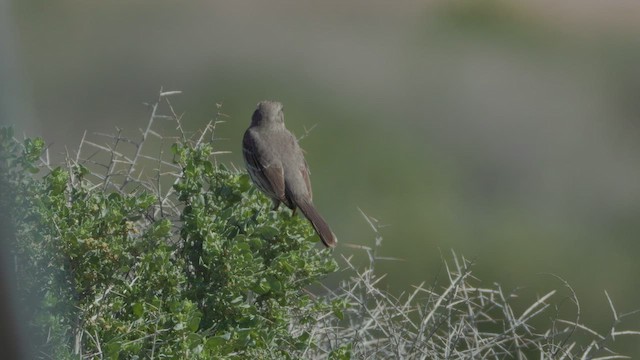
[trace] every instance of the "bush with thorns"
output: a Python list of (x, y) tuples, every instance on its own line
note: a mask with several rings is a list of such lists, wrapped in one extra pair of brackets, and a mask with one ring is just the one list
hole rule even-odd
[[(521, 313), (513, 309), (526, 302), (498, 286), (481, 288), (471, 274), (471, 263), (455, 253), (443, 261), (445, 271), (440, 280), (426, 287), (422, 285), (396, 298), (379, 285), (383, 277), (374, 272), (381, 238), (376, 220), (363, 214), (376, 236), (374, 247), (360, 249), (369, 260), (365, 266), (355, 266), (352, 258), (339, 258), (317, 246), (318, 239), (307, 222), (285, 211), (269, 211), (270, 202), (251, 186), (248, 175), (217, 163), (214, 133), (219, 121), (212, 121), (202, 132), (187, 136), (168, 99), (179, 92), (162, 92), (151, 106), (151, 117), (139, 140), (125, 137), (119, 129), (115, 135), (97, 134), (108, 141), (103, 145), (84, 136), (76, 153), (67, 155), (65, 164), (54, 167), (42, 139), (16, 140), (8, 127), (0, 130), (0, 206), (11, 209), (15, 235), (11, 240), (19, 296), (25, 310), (34, 357), (59, 359), (210, 358), (347, 359), (374, 358), (421, 359), (533, 358), (550, 359), (604, 359), (623, 358), (612, 349), (617, 336), (640, 335), (640, 331), (618, 330), (623, 319), (631, 314), (618, 314), (607, 294), (614, 321), (608, 333), (600, 334), (581, 323), (578, 298), (569, 290), (577, 314), (570, 320), (559, 319), (554, 302), (555, 290), (534, 300)], [(312, 292), (309, 288), (340, 268), (343, 275), (341, 283)], [(172, 138), (152, 130), (159, 120), (175, 123), (178, 135)]]

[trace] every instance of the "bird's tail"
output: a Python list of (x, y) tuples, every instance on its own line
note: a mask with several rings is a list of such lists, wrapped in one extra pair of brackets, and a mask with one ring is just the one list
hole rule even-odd
[(331, 230), (329, 226), (326, 222), (318, 212), (310, 201), (301, 201), (300, 204), (296, 204), (307, 219), (309, 220), (325, 246), (330, 247), (335, 247), (337, 243), (337, 239), (335, 235)]

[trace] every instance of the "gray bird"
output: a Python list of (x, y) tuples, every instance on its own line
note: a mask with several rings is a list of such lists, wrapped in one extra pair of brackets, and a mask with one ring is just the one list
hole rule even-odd
[(333, 247), (337, 244), (337, 239), (326, 222), (317, 211), (312, 202), (312, 191), (309, 176), (309, 170), (302, 151), (295, 137), (285, 128), (282, 103), (271, 101), (262, 101), (258, 105), (252, 116), (251, 124), (244, 134), (243, 141), (243, 155), (248, 172), (254, 184), (273, 201), (273, 209), (276, 210), (282, 202), (295, 213), (296, 208), (300, 209), (304, 216), (309, 220), (325, 246)]

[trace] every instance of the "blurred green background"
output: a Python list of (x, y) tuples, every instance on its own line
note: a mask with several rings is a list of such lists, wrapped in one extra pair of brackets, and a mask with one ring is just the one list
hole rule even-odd
[[(229, 117), (218, 129), (219, 149), (234, 152), (219, 159), (242, 168), (240, 141), (256, 103), (266, 98), (284, 102), (287, 127), (299, 135), (316, 126), (302, 141), (312, 173), (315, 201), (343, 244), (372, 245), (374, 236), (357, 208), (385, 223), (382, 255), (405, 260), (381, 262), (378, 267), (391, 291), (401, 292), (413, 284), (433, 280), (451, 249), (477, 261), (476, 274), (487, 286), (496, 281), (508, 288), (523, 287), (531, 297), (562, 284), (543, 273), (554, 273), (570, 282), (582, 302), (583, 322), (603, 330), (613, 321), (603, 290), (607, 289), (620, 313), (640, 308), (640, 220), (640, 2), (583, 0), (555, 1), (329, 1), (317, 2), (273, 1), (0, 1), (0, 7), (0, 117), (29, 136), (40, 135), (52, 144), (51, 153), (62, 158), (65, 148), (75, 149), (84, 132), (113, 132), (116, 126), (131, 134), (147, 123), (149, 111), (142, 103), (154, 100), (159, 89), (184, 91), (182, 95), (171, 99), (186, 128), (198, 129), (216, 116), (218, 102)], [(637, 338), (620, 340), (640, 358)], [(348, 246), (340, 246), (336, 255), (355, 253)], [(626, 327), (640, 329), (637, 316)]]

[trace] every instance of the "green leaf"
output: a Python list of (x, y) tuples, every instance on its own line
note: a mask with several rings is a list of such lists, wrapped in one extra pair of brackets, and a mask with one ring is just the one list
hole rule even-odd
[(202, 315), (198, 313), (196, 314), (195, 314), (190, 318), (188, 326), (188, 329), (193, 332), (197, 331), (200, 325)]
[(350, 344), (346, 344), (335, 350), (330, 353), (329, 358), (331, 360), (350, 360), (351, 358), (352, 345)]
[(167, 219), (162, 219), (164, 220), (161, 220), (155, 224), (152, 232), (152, 236), (155, 238), (162, 238), (167, 236), (170, 235), (171, 226), (172, 226), (171, 222)]
[(84, 166), (82, 165), (78, 165), (77, 164), (76, 169), (77, 174), (83, 177), (90, 174), (90, 170)]
[(241, 192), (245, 192), (249, 190), (252, 186), (249, 175), (245, 173), (240, 176), (239, 175), (238, 181), (239, 189)]
[(109, 341), (104, 347), (106, 355), (109, 359), (116, 360), (119, 358), (119, 355), (122, 348), (122, 342), (120, 341)]
[(338, 308), (334, 308), (333, 310), (333, 314), (340, 320), (344, 320), (344, 314), (342, 310), (343, 309)]
[(231, 337), (231, 333), (224, 333), (224, 334), (216, 336), (210, 337), (206, 342), (205, 347), (210, 350), (217, 350), (217, 349), (226, 345)]
[(204, 168), (207, 173), (210, 174), (212, 173), (214, 169), (213, 168), (213, 164), (209, 161), (203, 163), (204, 167)]
[(264, 278), (262, 278), (259, 283), (255, 286), (254, 287), (254, 291), (257, 293), (262, 295), (268, 293), (270, 290), (270, 285), (266, 279)]
[(132, 306), (132, 310), (134, 315), (139, 318), (141, 318), (144, 312), (144, 308), (142, 303), (138, 302)]
[(257, 232), (260, 236), (268, 240), (270, 240), (280, 234), (280, 231), (276, 228), (272, 226), (266, 226), (259, 228)]
[(177, 143), (173, 143), (171, 146), (171, 150), (172, 154), (176, 155), (178, 151), (178, 145)]
[(280, 292), (283, 288), (282, 284), (279, 280), (272, 276), (267, 277), (267, 279), (269, 286), (269, 288), (273, 291)]

